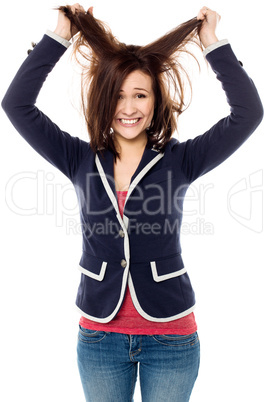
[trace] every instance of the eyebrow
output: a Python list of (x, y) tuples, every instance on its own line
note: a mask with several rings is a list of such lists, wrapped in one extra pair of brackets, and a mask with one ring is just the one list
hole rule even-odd
[[(145, 91), (149, 93), (149, 91), (143, 88), (133, 88), (136, 90), (141, 90)], [(125, 91), (121, 89), (120, 92), (124, 92)]]
[(149, 93), (149, 91), (144, 88), (133, 88), (136, 90), (143, 90)]

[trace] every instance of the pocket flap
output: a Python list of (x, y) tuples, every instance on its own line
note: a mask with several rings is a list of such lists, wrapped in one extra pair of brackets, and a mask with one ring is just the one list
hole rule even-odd
[(107, 262), (103, 261), (103, 260), (91, 255), (83, 253), (78, 268), (81, 272), (87, 276), (92, 278), (98, 281), (102, 281), (104, 278), (106, 270), (107, 264)]
[(153, 278), (155, 282), (159, 282), (163, 281), (180, 276), (187, 272), (185, 267), (184, 269), (184, 265), (180, 254), (174, 257), (156, 261), (152, 261), (150, 262), (152, 273)]

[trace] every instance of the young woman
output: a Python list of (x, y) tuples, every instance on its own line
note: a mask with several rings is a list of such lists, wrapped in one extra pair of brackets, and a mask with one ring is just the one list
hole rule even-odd
[[(57, 27), (54, 32), (48, 31), (25, 60), (7, 91), (2, 106), (15, 127), (34, 149), (65, 174), (74, 184), (80, 207), (83, 236), (83, 251), (79, 266), (81, 277), (76, 303), (81, 315), (78, 342), (78, 363), (86, 400), (96, 402), (132, 401), (138, 365), (143, 402), (185, 402), (189, 400), (198, 373), (199, 363), (199, 342), (194, 314), (195, 296), (181, 256), (180, 233), (184, 195), (192, 182), (224, 161), (253, 133), (263, 117), (262, 105), (254, 85), (235, 56), (227, 41), (218, 41), (215, 33), (219, 15), (206, 7), (201, 9), (197, 17), (181, 25), (155, 42), (143, 47), (121, 44), (104, 25), (93, 17), (91, 7), (87, 12), (78, 4), (60, 8)], [(199, 38), (204, 49), (204, 53), (226, 93), (231, 110), (230, 115), (218, 122), (204, 134), (182, 143), (171, 137), (176, 128), (176, 118), (183, 110), (185, 101), (183, 91), (181, 53), (186, 51), (188, 43)], [(90, 141), (85, 142), (64, 132), (35, 106), (37, 96), (47, 76), (70, 44), (71, 37), (77, 34), (73, 49), (80, 62), (84, 61), (83, 104)]]

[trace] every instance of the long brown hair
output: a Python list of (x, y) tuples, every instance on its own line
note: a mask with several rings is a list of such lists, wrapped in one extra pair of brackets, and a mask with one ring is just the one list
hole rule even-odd
[(126, 45), (115, 38), (107, 25), (101, 21), (94, 18), (92, 14), (76, 11), (73, 15), (70, 6), (57, 8), (64, 12), (79, 32), (75, 38), (73, 52), (76, 59), (82, 66), (82, 105), (92, 148), (95, 152), (102, 149), (108, 149), (112, 151), (115, 157), (119, 156), (115, 146), (111, 126), (113, 120), (122, 83), (131, 72), (139, 70), (151, 77), (155, 98), (155, 106), (154, 115), (150, 126), (147, 130), (148, 144), (161, 151), (177, 128), (177, 117), (186, 109), (184, 88), (182, 75), (185, 75), (190, 85), (190, 79), (180, 61), (180, 55), (184, 52), (192, 54), (186, 48), (187, 43), (195, 43), (202, 47), (197, 35), (203, 22), (194, 18), (180, 25), (157, 40), (145, 46)]

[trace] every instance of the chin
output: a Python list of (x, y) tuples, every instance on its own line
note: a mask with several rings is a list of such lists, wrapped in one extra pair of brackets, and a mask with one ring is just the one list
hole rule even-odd
[(146, 136), (146, 134), (145, 129), (144, 131), (136, 133), (128, 133), (120, 131), (115, 131), (115, 135), (119, 137), (123, 138), (127, 140), (133, 140)]

